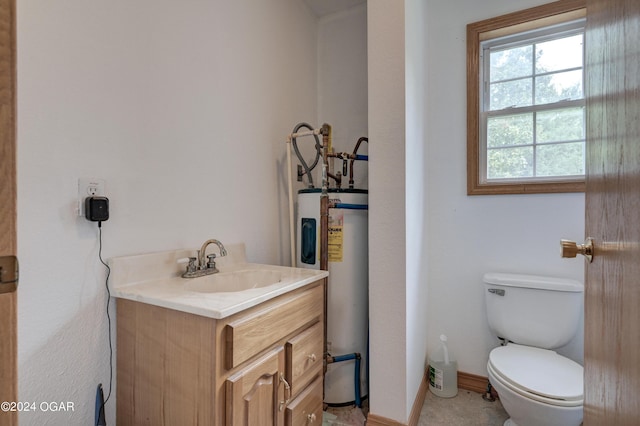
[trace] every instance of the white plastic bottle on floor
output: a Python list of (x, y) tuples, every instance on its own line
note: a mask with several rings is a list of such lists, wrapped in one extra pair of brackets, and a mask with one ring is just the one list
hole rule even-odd
[(457, 379), (457, 363), (452, 355), (448, 350), (446, 343), (448, 339), (444, 334), (440, 336), (441, 344), (439, 348), (429, 357), (428, 378), (429, 382), (429, 388), (436, 396), (447, 398), (456, 396), (458, 392)]

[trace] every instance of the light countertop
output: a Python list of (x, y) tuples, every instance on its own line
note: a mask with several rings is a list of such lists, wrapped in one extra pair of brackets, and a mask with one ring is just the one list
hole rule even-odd
[(196, 250), (180, 250), (110, 258), (111, 275), (109, 285), (112, 296), (217, 319), (221, 319), (293, 290), (329, 276), (327, 271), (251, 263), (247, 263), (244, 244), (226, 245), (228, 256), (215, 258), (220, 279), (241, 271), (275, 271), (279, 277), (279, 281), (266, 286), (239, 291), (223, 292), (204, 292), (192, 291), (188, 289), (198, 278), (181, 278), (186, 265), (177, 263), (179, 259), (195, 256)]

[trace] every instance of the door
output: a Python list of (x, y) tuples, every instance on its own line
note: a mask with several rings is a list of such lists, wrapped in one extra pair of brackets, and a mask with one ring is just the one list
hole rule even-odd
[[(256, 361), (242, 369), (228, 378), (225, 383), (226, 389), (226, 426), (273, 426), (282, 425), (284, 420), (284, 409), (291, 395), (291, 389), (284, 377), (284, 349), (280, 347), (270, 351)], [(286, 391), (281, 391), (286, 387)]]
[[(0, 0), (0, 257), (16, 255), (16, 207), (15, 128), (15, 65), (15, 0)], [(17, 296), (15, 290), (5, 294), (0, 288), (0, 401), (17, 401)], [(0, 426), (18, 424), (17, 413), (0, 411)]]
[(588, 160), (586, 194), (586, 234), (595, 240), (593, 262), (586, 266), (585, 309), (585, 425), (640, 425), (640, 238), (640, 42), (640, 2), (636, 0), (587, 0), (586, 72)]

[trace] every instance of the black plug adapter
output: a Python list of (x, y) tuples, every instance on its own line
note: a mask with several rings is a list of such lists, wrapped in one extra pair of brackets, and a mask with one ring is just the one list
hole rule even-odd
[(105, 221), (109, 219), (109, 201), (107, 197), (97, 196), (94, 196), (85, 198), (85, 216), (88, 220), (96, 222), (100, 222)]

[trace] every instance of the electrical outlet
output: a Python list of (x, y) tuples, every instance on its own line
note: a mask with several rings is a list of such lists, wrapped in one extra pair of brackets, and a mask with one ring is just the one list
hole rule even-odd
[(78, 178), (78, 216), (85, 216), (84, 209), (84, 202), (87, 197), (96, 196), (105, 196), (105, 179), (87, 178)]

